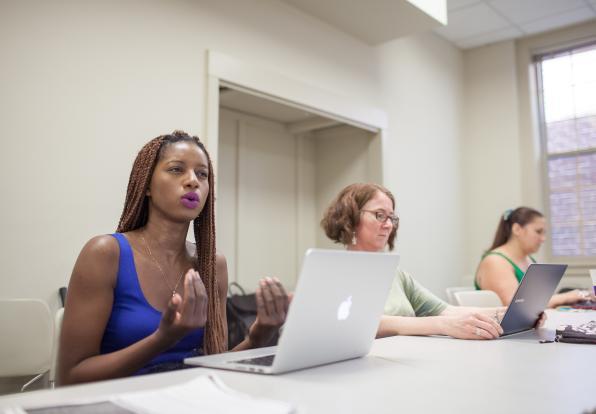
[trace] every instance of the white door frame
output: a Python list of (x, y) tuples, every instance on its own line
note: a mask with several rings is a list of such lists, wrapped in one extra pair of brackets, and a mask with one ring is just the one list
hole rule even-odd
[[(386, 112), (377, 108), (362, 106), (343, 97), (290, 78), (271, 70), (241, 61), (226, 55), (207, 50), (206, 109), (203, 136), (208, 148), (216, 171), (218, 156), (219, 94), (219, 87), (224, 86), (297, 108), (363, 129), (375, 132), (382, 148), (388, 124), (388, 117)], [(376, 175), (375, 180), (382, 184), (384, 180), (384, 166)]]
[[(219, 87), (223, 86), (293, 107), (369, 131), (374, 133), (374, 144), (370, 147), (369, 156), (380, 157), (380, 162), (370, 162), (369, 180), (384, 184), (385, 157), (383, 151), (388, 121), (387, 113), (377, 108), (364, 107), (346, 98), (287, 77), (274, 71), (238, 60), (213, 51), (207, 51), (207, 69), (205, 115), (204, 129), (202, 136), (211, 156), (214, 171), (217, 171), (219, 138)], [(296, 251), (296, 263), (300, 263), (302, 251)], [(238, 276), (237, 268), (232, 279), (236, 281)], [(235, 252), (236, 256), (239, 248), (236, 244)], [(214, 191), (217, 192), (217, 183)]]

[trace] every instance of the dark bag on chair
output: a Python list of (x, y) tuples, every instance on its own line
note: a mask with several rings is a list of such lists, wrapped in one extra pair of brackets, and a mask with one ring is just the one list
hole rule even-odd
[[(228, 349), (230, 350), (243, 341), (248, 334), (249, 329), (256, 319), (257, 313), (256, 295), (254, 293), (246, 294), (243, 288), (237, 282), (233, 282), (229, 284), (226, 308), (228, 331)], [(276, 345), (280, 335), (276, 333), (266, 346), (271, 346)], [(232, 291), (238, 291), (234, 294)]]
[[(232, 282), (229, 286), (229, 294), (227, 300), (226, 307), (228, 331), (228, 349), (230, 350), (243, 341), (248, 332), (250, 327), (255, 320), (257, 315), (256, 294), (246, 294), (243, 288), (237, 282)], [(236, 290), (238, 293), (232, 293), (232, 290)]]

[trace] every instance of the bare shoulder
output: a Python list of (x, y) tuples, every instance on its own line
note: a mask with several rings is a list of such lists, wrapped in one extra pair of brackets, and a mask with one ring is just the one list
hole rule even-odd
[[(225, 293), (227, 294), (228, 273), (227, 270), (227, 263), (224, 255), (216, 254), (216, 275), (217, 281), (219, 286), (226, 286)], [(197, 256), (196, 245), (194, 242), (187, 240), (186, 244), (186, 248), (189, 256), (196, 260)]]
[(221, 254), (217, 254), (216, 257), (216, 267), (218, 267), (218, 268), (222, 266), (227, 267), (227, 262), (225, 256)]
[(481, 261), (479, 267), (479, 271), (484, 273), (489, 272), (489, 273), (495, 271), (500, 273), (504, 271), (508, 271), (512, 270), (511, 264), (504, 258), (498, 255), (491, 254), (484, 257)]
[(221, 294), (224, 298), (227, 294), (228, 278), (227, 264), (225, 256), (218, 254), (216, 257), (216, 275)]
[(81, 254), (85, 254), (98, 257), (104, 259), (118, 259), (119, 255), (119, 248), (118, 244), (116, 240), (113, 236), (107, 235), (100, 235), (94, 237), (88, 241), (82, 249)]
[[(220, 291), (221, 296), (225, 298), (227, 294), (228, 279), (227, 264), (225, 256), (220, 254), (216, 254), (216, 262), (215, 266), (217, 283)], [(196, 245), (194, 242), (186, 240), (186, 247), (188, 255), (196, 260), (197, 256)]]
[[(94, 284), (108, 282), (112, 285), (115, 281), (119, 260), (120, 250), (117, 242), (115, 238), (109, 235), (102, 235), (91, 238), (83, 247), (78, 257), (73, 270), (72, 279)], [(109, 277), (104, 277), (109, 274)]]
[(512, 289), (514, 290), (517, 285), (514, 270), (510, 263), (503, 257), (496, 255), (487, 255), (481, 262), (478, 268), (476, 278), (477, 282), (482, 289), (494, 290), (500, 296), (503, 303), (508, 303), (510, 294)]

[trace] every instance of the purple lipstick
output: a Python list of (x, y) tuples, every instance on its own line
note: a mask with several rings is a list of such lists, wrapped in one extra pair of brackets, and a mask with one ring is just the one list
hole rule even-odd
[(193, 209), (197, 208), (199, 204), (200, 200), (200, 198), (198, 194), (194, 192), (188, 192), (181, 197), (181, 202), (186, 208)]

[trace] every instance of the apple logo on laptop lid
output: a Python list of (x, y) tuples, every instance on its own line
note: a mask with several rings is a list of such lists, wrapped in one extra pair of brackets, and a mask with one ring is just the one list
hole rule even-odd
[(350, 311), (350, 309), (352, 305), (352, 297), (351, 294), (348, 298), (341, 302), (337, 310), (337, 319), (341, 321), (341, 320), (345, 320), (349, 317)]

